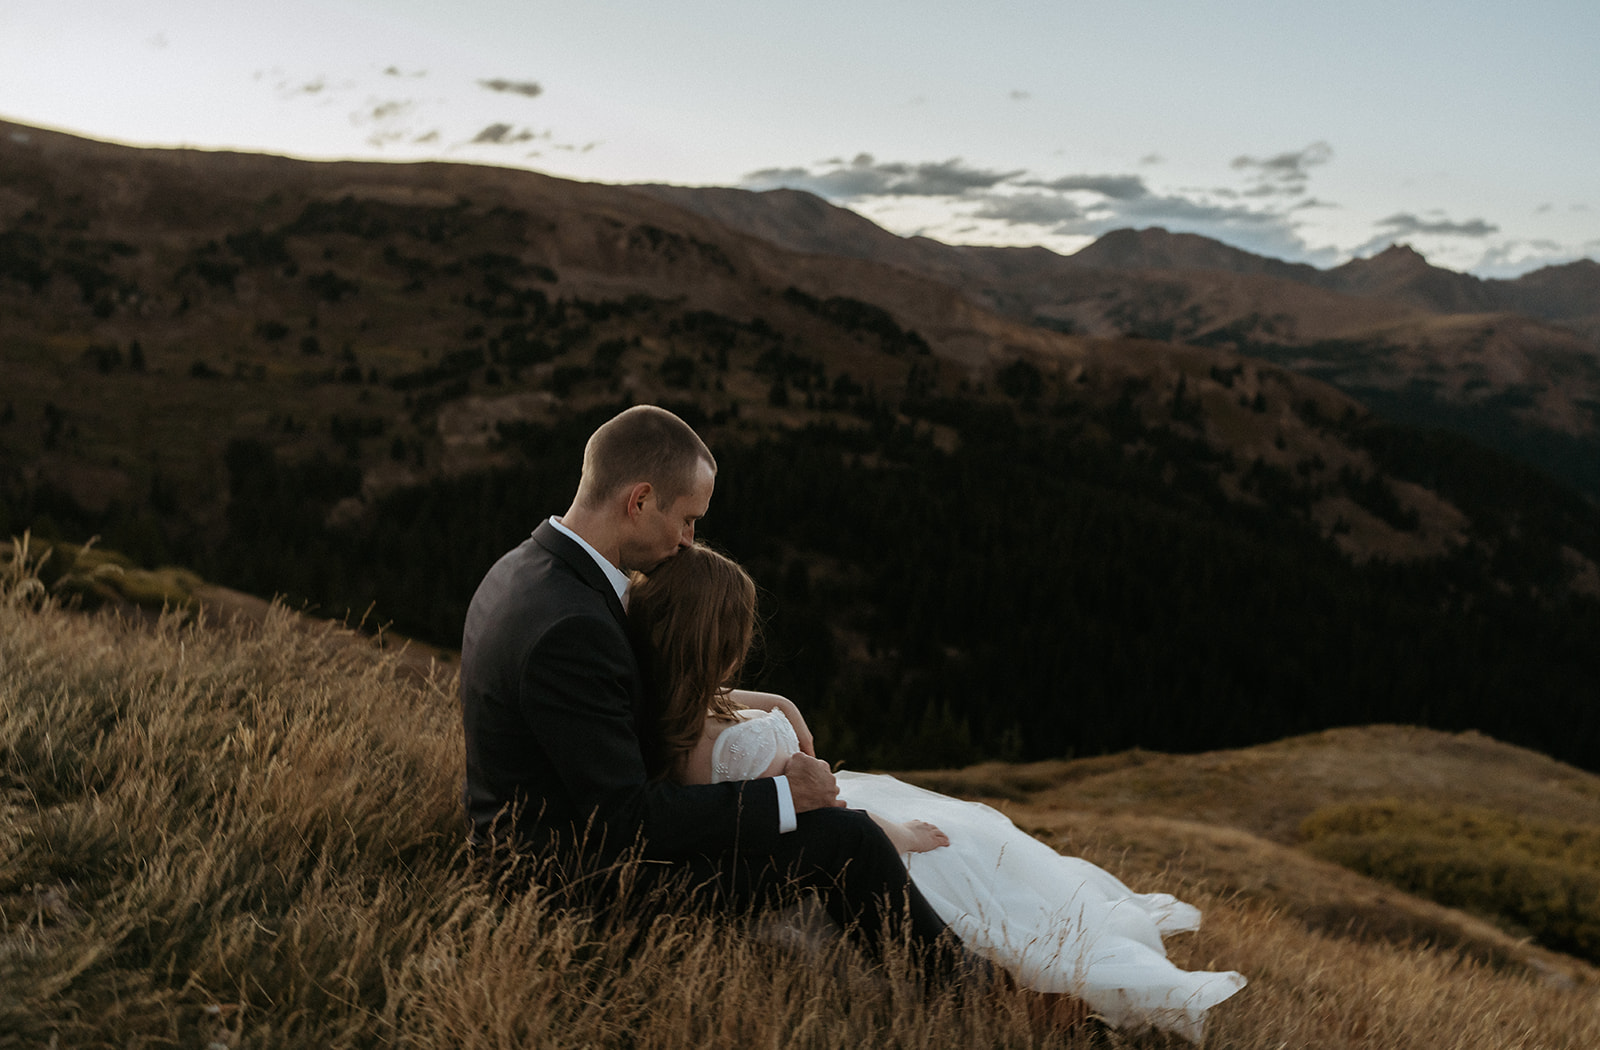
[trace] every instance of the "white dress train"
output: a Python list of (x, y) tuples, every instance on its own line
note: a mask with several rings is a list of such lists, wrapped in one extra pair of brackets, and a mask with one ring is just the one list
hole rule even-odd
[[(1166, 958), (1162, 936), (1199, 928), (1200, 911), (1166, 894), (1138, 894), (1108, 872), (1080, 859), (1061, 855), (1022, 831), (995, 808), (917, 788), (889, 776), (839, 772), (840, 797), (853, 808), (866, 810), (890, 821), (926, 820), (940, 827), (950, 838), (950, 846), (904, 856), (910, 876), (933, 908), (968, 947), (1004, 967), (1021, 985), (1038, 991), (1071, 993), (1118, 1027), (1150, 1024), (1200, 1043), (1207, 1010), (1244, 987), (1246, 979), (1236, 972), (1190, 972), (1179, 969)], [(758, 777), (776, 757), (799, 750), (793, 728), (781, 712), (751, 712), (717, 736), (712, 751), (713, 780), (720, 782)]]

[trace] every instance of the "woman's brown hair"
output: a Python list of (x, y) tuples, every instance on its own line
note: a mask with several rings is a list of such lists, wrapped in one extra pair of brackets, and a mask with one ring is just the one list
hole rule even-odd
[(628, 593), (628, 617), (657, 701), (659, 744), (650, 764), (657, 777), (672, 773), (698, 742), (708, 715), (732, 719), (739, 707), (728, 697), (753, 641), (757, 622), (757, 600), (754, 582), (736, 562), (698, 543), (677, 553), (645, 576), (635, 575)]

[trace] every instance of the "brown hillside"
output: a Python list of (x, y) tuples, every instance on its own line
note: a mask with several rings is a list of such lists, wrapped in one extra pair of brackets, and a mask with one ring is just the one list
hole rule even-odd
[[(1357, 404), (1327, 385), (1224, 349), (1064, 334), (991, 310), (957, 286), (915, 271), (915, 259), (979, 259), (997, 297), (1068, 270), (1099, 312), (1069, 325), (1093, 332), (1109, 311), (1135, 321), (1171, 310), (1165, 277), (1118, 277), (1039, 252), (968, 250), (900, 239), (834, 208), (810, 248), (855, 236), (868, 259), (794, 250), (661, 200), (685, 194), (564, 181), (521, 170), (442, 164), (310, 163), (258, 155), (134, 149), (8, 124), (0, 166), (0, 226), (10, 229), (0, 302), (7, 319), (8, 396), (24, 419), (1, 435), (25, 477), (54, 486), (91, 511), (169, 484), (200, 528), (215, 529), (223, 498), (222, 452), (234, 438), (261, 439), (287, 457), (303, 457), (341, 441), (363, 470), (365, 495), (497, 462), (496, 428), (627, 397), (668, 401), (687, 389), (746, 425), (854, 418), (849, 412), (770, 406), (772, 348), (819, 365), (828, 379), (891, 401), (907, 394), (995, 397), (995, 370), (1022, 359), (1054, 395), (1108, 406), (1126, 397), (1152, 425), (1167, 425), (1181, 392), (1198, 414), (1178, 425), (1224, 454), (1221, 487), (1232, 498), (1252, 500), (1240, 478), (1256, 463), (1298, 472), (1321, 493), (1308, 517), (1357, 557), (1433, 555), (1461, 536), (1460, 515), (1428, 494), (1397, 489), (1423, 526), (1406, 536), (1341, 497), (1341, 468), (1371, 474), (1371, 460), (1318, 421), (1360, 414)], [(1350, 301), (1278, 277), (1213, 274), (1174, 293), (1208, 319), (1261, 314), (1292, 291), (1305, 325), (1348, 324)], [(820, 202), (793, 193), (779, 198), (791, 243)], [(531, 303), (551, 304), (567, 318), (542, 330), (520, 319)], [(752, 195), (695, 193), (688, 199), (733, 202), (753, 224)], [(876, 260), (886, 243), (904, 248), (903, 266)], [(361, 514), (359, 499), (336, 513)], [(1368, 303), (1369, 316), (1397, 320)]]

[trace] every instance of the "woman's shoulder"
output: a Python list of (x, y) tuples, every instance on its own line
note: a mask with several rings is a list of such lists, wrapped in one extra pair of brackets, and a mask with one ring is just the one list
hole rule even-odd
[(713, 782), (755, 779), (765, 774), (776, 759), (792, 754), (799, 749), (793, 728), (781, 712), (744, 709), (737, 713), (737, 721), (722, 724), (713, 742), (710, 755)]

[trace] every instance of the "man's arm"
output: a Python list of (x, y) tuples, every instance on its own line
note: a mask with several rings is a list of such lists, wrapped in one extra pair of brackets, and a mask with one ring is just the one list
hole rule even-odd
[(648, 778), (637, 734), (628, 684), (637, 674), (621, 626), (575, 614), (550, 625), (529, 653), (523, 669), (522, 711), (578, 813), (594, 812), (606, 835), (623, 837), (623, 846), (642, 834), (647, 858), (669, 859), (736, 848), (760, 850), (775, 846), (779, 825), (777, 790), (770, 781), (712, 785), (682, 785)]

